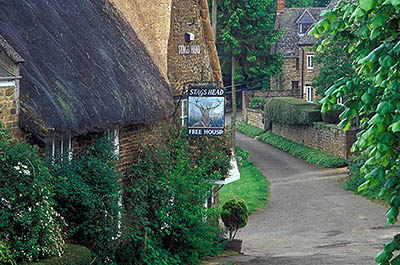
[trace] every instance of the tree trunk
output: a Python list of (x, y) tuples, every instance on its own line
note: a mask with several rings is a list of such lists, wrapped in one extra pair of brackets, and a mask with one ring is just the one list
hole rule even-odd
[(232, 52), (232, 72), (231, 70), (232, 78), (231, 80), (232, 84), (232, 117), (231, 121), (232, 139), (232, 149), (234, 154), (236, 154), (236, 141), (235, 137), (236, 133), (236, 116), (237, 112), (236, 99), (236, 90), (234, 77), (235, 75), (236, 59), (234, 54)]
[(217, 20), (217, 0), (212, 0), (212, 28), (214, 36), (214, 40), (216, 43), (216, 36)]

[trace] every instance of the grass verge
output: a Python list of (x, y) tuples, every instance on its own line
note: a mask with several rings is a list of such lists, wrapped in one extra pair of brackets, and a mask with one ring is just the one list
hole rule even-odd
[(265, 206), (269, 197), (269, 190), (268, 183), (266, 179), (263, 174), (259, 171), (249, 159), (249, 153), (245, 151), (239, 147), (237, 147), (237, 160), (239, 165), (240, 175), (240, 180), (230, 183), (224, 186), (219, 193), (219, 198), (221, 206), (227, 201), (233, 198), (246, 200), (247, 205), (249, 210), (249, 214), (253, 213)]
[(238, 131), (252, 137), (258, 136), (258, 140), (271, 145), (288, 153), (292, 155), (300, 158), (314, 164), (327, 168), (335, 168), (342, 167), (348, 165), (346, 160), (308, 147), (301, 144), (296, 143), (288, 139), (278, 135), (274, 134), (269, 131), (264, 131), (256, 127), (247, 124), (243, 122), (237, 127)]

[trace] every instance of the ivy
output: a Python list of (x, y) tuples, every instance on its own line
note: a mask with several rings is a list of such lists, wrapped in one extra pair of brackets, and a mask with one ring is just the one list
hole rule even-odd
[[(360, 126), (361, 130), (351, 151), (363, 151), (369, 156), (361, 168), (361, 172), (365, 175), (365, 181), (358, 190), (364, 190), (382, 183), (381, 196), (391, 198), (386, 215), (388, 225), (397, 223), (399, 211), (400, 180), (399, 176), (400, 162), (400, 122), (400, 68), (399, 64), (400, 56), (400, 32), (398, 31), (400, 6), (400, 0), (361, 0), (357, 1), (341, 1), (334, 10), (325, 13), (323, 19), (309, 32), (317, 37), (331, 35), (331, 44), (321, 43), (319, 50), (328, 49), (328, 45), (335, 45), (339, 42), (344, 43), (343, 49), (350, 54), (352, 65), (356, 75), (352, 76), (345, 76), (335, 82), (330, 89), (326, 91), (326, 96), (322, 99), (323, 111), (330, 109), (339, 95), (344, 95), (347, 99), (345, 103), (346, 110), (340, 115), (341, 121), (339, 126), (346, 130), (355, 116), (360, 116)], [(400, 250), (399, 243), (400, 233), (393, 240), (385, 245), (383, 251), (376, 256), (375, 262), (379, 264), (400, 264), (400, 257), (392, 255), (394, 251)]]

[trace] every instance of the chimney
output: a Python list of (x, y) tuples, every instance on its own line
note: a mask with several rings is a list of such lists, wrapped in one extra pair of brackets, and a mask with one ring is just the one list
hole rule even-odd
[(277, 14), (278, 14), (282, 13), (285, 6), (285, 0), (277, 0)]

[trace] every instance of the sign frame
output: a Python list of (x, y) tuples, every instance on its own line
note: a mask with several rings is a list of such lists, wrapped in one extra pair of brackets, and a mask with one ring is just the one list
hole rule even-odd
[(189, 136), (219, 136), (223, 135), (225, 126), (225, 89), (218, 87), (216, 83), (198, 83), (196, 84), (191, 84), (188, 89), (188, 101), (187, 114), (188, 120), (187, 124)]

